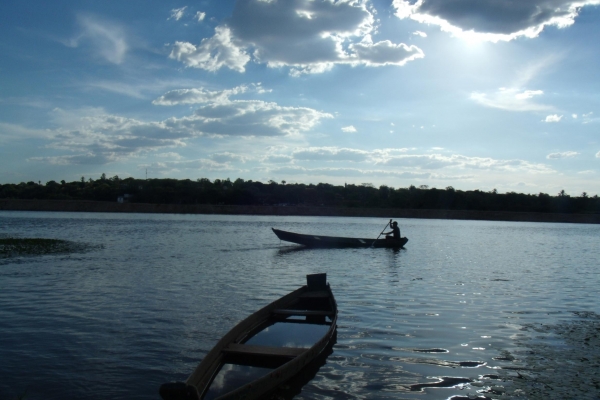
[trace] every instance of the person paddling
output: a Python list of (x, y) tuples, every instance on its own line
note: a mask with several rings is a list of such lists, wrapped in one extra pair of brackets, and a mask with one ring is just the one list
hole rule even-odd
[[(395, 220), (392, 224), (392, 231), (385, 233), (386, 239), (391, 239), (400, 240), (401, 236), (400, 235), (400, 230), (396, 221)], [(393, 235), (393, 237), (390, 237), (390, 235)]]

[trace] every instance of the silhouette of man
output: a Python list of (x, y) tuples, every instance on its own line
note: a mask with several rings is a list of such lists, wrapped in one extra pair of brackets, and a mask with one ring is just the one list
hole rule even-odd
[[(392, 224), (392, 231), (385, 233), (386, 237), (386, 239), (391, 239), (400, 240), (401, 236), (400, 235), (400, 230), (396, 221), (395, 220)], [(393, 237), (390, 237), (390, 235), (393, 235)]]

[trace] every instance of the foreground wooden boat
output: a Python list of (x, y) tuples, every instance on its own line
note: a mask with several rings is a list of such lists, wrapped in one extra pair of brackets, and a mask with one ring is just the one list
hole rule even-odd
[(294, 233), (271, 228), (280, 240), (299, 244), (310, 247), (325, 247), (329, 248), (338, 247), (372, 247), (399, 248), (404, 246), (409, 241), (405, 236), (399, 240), (389, 239), (378, 239), (356, 238), (338, 237), (315, 235), (310, 235)]
[(337, 316), (337, 305), (329, 285), (326, 281), (326, 274), (307, 275), (307, 284), (270, 304), (243, 320), (225, 335), (206, 356), (184, 383), (168, 383), (161, 386), (159, 393), (164, 400), (201, 399), (259, 399), (304, 370), (312, 361), (324, 356), (335, 340)]

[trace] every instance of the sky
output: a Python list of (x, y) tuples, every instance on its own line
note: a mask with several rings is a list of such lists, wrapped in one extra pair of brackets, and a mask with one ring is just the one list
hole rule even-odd
[(561, 190), (572, 196), (600, 194), (600, 0), (239, 0), (199, 1), (135, 0), (2, 0), (0, 8), (0, 183), (39, 182), (111, 177), (250, 180), (268, 182), (388, 185), (395, 188), (417, 186), (505, 192), (557, 194)]

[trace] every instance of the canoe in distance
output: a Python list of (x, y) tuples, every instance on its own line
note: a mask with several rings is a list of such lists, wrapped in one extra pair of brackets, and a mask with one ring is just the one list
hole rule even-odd
[(329, 353), (336, 337), (337, 305), (324, 273), (307, 275), (307, 284), (266, 306), (243, 320), (222, 337), (212, 350), (208, 353), (185, 382), (167, 383), (161, 386), (159, 392), (163, 400), (259, 399), (272, 392), (311, 365), (312, 361)]
[(281, 240), (303, 245), (309, 247), (334, 248), (354, 247), (401, 248), (409, 241), (405, 236), (399, 240), (389, 239), (378, 239), (356, 238), (339, 237), (316, 235), (301, 234), (279, 230), (272, 227), (273, 232), (277, 235), (277, 237)]

